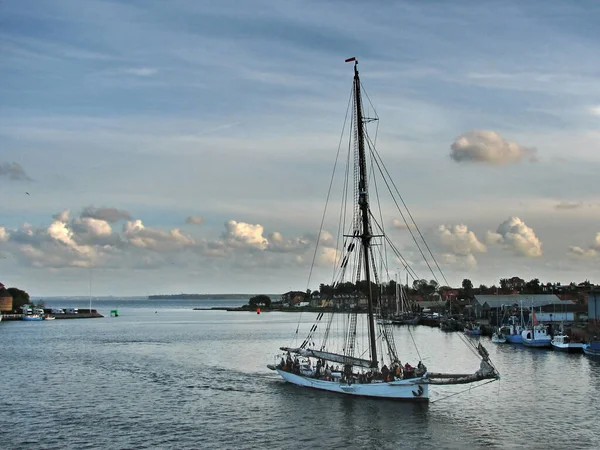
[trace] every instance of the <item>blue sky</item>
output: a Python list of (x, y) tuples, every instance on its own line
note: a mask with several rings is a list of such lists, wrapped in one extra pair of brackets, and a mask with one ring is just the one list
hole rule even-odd
[[(453, 285), (465, 278), (489, 285), (506, 276), (538, 277), (545, 281), (596, 280), (600, 265), (600, 194), (597, 181), (600, 158), (600, 64), (596, 56), (600, 49), (600, 6), (595, 2), (476, 2), (220, 1), (4, 1), (0, 7), (0, 96), (0, 281), (42, 295), (87, 293), (87, 267), (93, 264), (98, 294), (135, 295), (162, 292), (273, 292), (306, 288), (311, 249), (316, 234), (350, 91), (352, 70), (343, 60), (353, 55), (359, 59), (362, 80), (379, 116), (378, 147)], [(326, 281), (324, 268), (310, 286)], [(410, 243), (396, 236), (409, 255)], [(389, 224), (399, 217), (388, 211)]]

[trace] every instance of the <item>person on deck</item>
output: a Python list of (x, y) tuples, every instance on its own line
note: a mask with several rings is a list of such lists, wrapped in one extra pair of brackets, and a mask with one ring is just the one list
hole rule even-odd
[(384, 365), (381, 370), (381, 374), (382, 374), (383, 381), (389, 381), (389, 370), (387, 366), (388, 365)]
[(407, 362), (404, 367), (404, 370), (405, 378), (413, 378), (414, 376), (414, 367), (413, 367)]

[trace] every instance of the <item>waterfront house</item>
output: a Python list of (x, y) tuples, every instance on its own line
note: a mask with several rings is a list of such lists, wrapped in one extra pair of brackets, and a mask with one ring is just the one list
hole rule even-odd
[(501, 315), (500, 311), (504, 308), (508, 308), (512, 307), (517, 308), (531, 309), (532, 308), (548, 312), (566, 312), (567, 307), (575, 303), (570, 300), (561, 300), (556, 294), (519, 294), (517, 295), (475, 295), (474, 298), (473, 308), (475, 312), (475, 316), (479, 318), (489, 318), (490, 315), (497, 316)]
[(595, 330), (600, 330), (600, 286), (591, 290), (588, 295), (588, 328), (590, 331)]
[(9, 291), (5, 287), (1, 282), (0, 285), (0, 313), (5, 312), (3, 313), (8, 313), (12, 312), (13, 306), (13, 299)]
[(306, 292), (298, 291), (290, 291), (282, 294), (281, 299), (282, 305), (288, 307), (297, 305), (299, 303), (304, 301), (306, 296)]

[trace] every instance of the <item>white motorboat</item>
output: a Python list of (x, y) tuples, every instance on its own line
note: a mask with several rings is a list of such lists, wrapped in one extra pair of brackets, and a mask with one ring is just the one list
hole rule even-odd
[(583, 351), (583, 347), (584, 343), (580, 342), (572, 342), (570, 336), (561, 333), (554, 336), (551, 341), (551, 347), (555, 350), (573, 353), (580, 353)]

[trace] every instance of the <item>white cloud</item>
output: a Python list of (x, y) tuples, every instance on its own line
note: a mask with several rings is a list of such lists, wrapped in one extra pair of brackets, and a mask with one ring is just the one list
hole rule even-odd
[(5, 227), (0, 226), (0, 242), (7, 242), (10, 236), (8, 232)]
[(598, 251), (592, 248), (588, 249), (584, 249), (580, 247), (576, 246), (570, 246), (569, 249), (569, 255), (577, 258), (586, 259), (592, 259), (598, 256)]
[(139, 68), (129, 68), (123, 69), (123, 73), (140, 77), (149, 77), (154, 75), (158, 73), (158, 70), (154, 68), (145, 67), (141, 67)]
[(393, 219), (392, 220), (392, 227), (399, 230), (404, 230), (408, 229), (408, 228), (405, 222), (396, 218), (395, 218)]
[(74, 238), (74, 232), (70, 229), (66, 223), (59, 221), (54, 221), (49, 227), (47, 231), (48, 235), (51, 238), (63, 244), (68, 248), (78, 253), (87, 257), (91, 257), (93, 250), (92, 246), (80, 245)]
[(6, 250), (14, 255), (17, 260), (23, 261), (28, 265), (33, 267), (44, 268), (88, 267), (97, 254), (96, 249), (91, 246), (80, 244), (76, 239), (76, 235), (69, 227), (67, 223), (55, 220), (48, 228), (33, 228), (30, 224), (25, 224), (11, 233), (6, 244)]
[(339, 260), (340, 255), (339, 251), (332, 247), (321, 247), (318, 251), (316, 261), (320, 266), (329, 267), (333, 267)]
[(186, 220), (187, 225), (188, 224), (201, 225), (205, 222), (205, 219), (202, 217), (198, 216), (188, 216)]
[(516, 163), (528, 158), (531, 161), (535, 160), (535, 154), (536, 150), (532, 148), (526, 148), (514, 142), (507, 141), (494, 131), (482, 130), (474, 130), (466, 133), (456, 138), (455, 142), (451, 146), (450, 158), (459, 163), (465, 162), (484, 163), (494, 165), (502, 165)]
[(54, 220), (59, 222), (68, 223), (70, 216), (70, 210), (66, 209), (52, 216)]
[[(263, 236), (264, 230), (262, 226), (232, 220), (226, 223), (222, 239), (214, 240), (191, 236), (176, 228), (167, 230), (145, 226), (141, 220), (126, 221), (121, 233), (115, 232), (107, 221), (90, 217), (77, 217), (70, 220), (68, 209), (53, 215), (53, 222), (46, 228), (35, 228), (28, 224), (10, 232), (4, 227), (0, 227), (0, 241), (6, 251), (15, 255), (30, 266), (59, 268), (66, 267), (86, 267), (93, 264), (94, 267), (132, 267), (149, 269), (168, 264), (181, 264), (190, 265), (189, 261), (199, 257), (216, 258), (236, 266), (271, 267), (278, 268), (296, 266), (307, 261), (304, 257), (314, 241), (310, 236), (286, 238), (279, 232), (271, 232), (268, 239)], [(331, 236), (324, 232), (326, 242), (331, 240)]]
[(486, 252), (487, 250), (486, 246), (481, 242), (478, 239), (473, 231), (469, 231), (467, 226), (463, 224), (448, 227), (444, 225), (440, 225), (438, 229), (438, 236), (440, 241), (443, 246), (451, 250), (454, 254), (465, 256), (479, 252)]
[(528, 227), (519, 217), (512, 217), (500, 224), (496, 232), (494, 233), (490, 231), (487, 232), (486, 240), (490, 244), (496, 243), (504, 246), (519, 255), (530, 257), (541, 257), (543, 253), (542, 250), (542, 244), (532, 228)]
[(578, 209), (583, 207), (583, 203), (581, 202), (574, 202), (562, 201), (555, 205), (555, 208), (559, 210), (569, 210)]
[(120, 220), (131, 220), (132, 218), (128, 212), (126, 211), (111, 207), (104, 207), (96, 208), (92, 206), (88, 206), (82, 211), (81, 216), (83, 218), (90, 218), (102, 220), (110, 223), (114, 223)]
[(243, 222), (238, 222), (234, 220), (231, 220), (225, 223), (225, 230), (223, 237), (227, 244), (235, 248), (252, 247), (262, 250), (266, 249), (269, 243), (267, 239), (263, 237), (263, 233), (264, 229), (262, 225), (258, 224), (254, 225)]
[(470, 231), (466, 225), (462, 224), (452, 226), (440, 225), (437, 230), (437, 238), (444, 249), (450, 250), (450, 252), (442, 252), (441, 259), (443, 263), (454, 268), (469, 269), (473, 269), (477, 267), (477, 261), (473, 253), (482, 253), (487, 251), (486, 247), (477, 237), (474, 232)]
[(589, 110), (590, 114), (594, 115), (595, 116), (600, 116), (600, 106), (592, 106), (594, 107), (590, 107)]
[(123, 226), (123, 235), (132, 246), (152, 250), (159, 252), (170, 252), (193, 247), (196, 245), (195, 240), (190, 236), (183, 233), (177, 228), (167, 231), (159, 229), (145, 227), (140, 219), (133, 221), (127, 221)]
[(587, 249), (582, 248), (578, 246), (569, 246), (569, 255), (582, 259), (592, 259), (600, 255), (600, 232), (597, 233), (593, 242)]
[(77, 218), (72, 221), (71, 227), (79, 233), (86, 233), (93, 237), (97, 237), (110, 236), (112, 233), (112, 229), (110, 225), (107, 221), (93, 218), (89, 217), (84, 217), (82, 218)]
[(442, 263), (448, 266), (452, 266), (454, 269), (459, 268), (469, 270), (474, 270), (477, 266), (477, 261), (474, 255), (470, 253), (466, 255), (460, 255), (449, 253), (441, 253), (441, 259)]
[(280, 232), (274, 232), (269, 235), (267, 240), (268, 244), (266, 248), (267, 251), (278, 252), (296, 252), (301, 251), (306, 249), (310, 246), (310, 242), (306, 238), (286, 239), (283, 236)]

